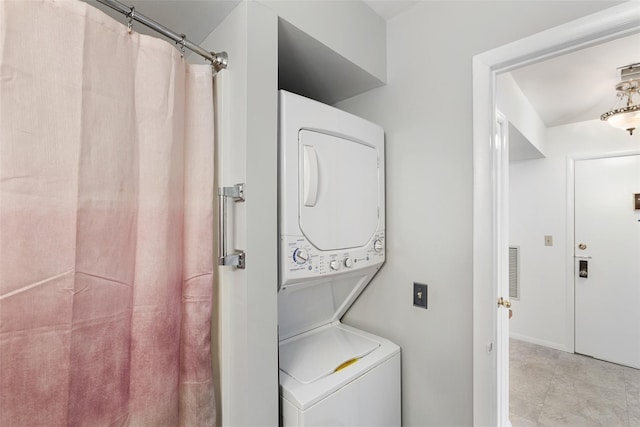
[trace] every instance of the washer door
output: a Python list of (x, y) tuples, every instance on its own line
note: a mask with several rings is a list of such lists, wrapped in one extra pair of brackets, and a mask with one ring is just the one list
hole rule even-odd
[(334, 373), (354, 363), (368, 354), (380, 347), (380, 343), (371, 340), (353, 332), (334, 326), (329, 326), (314, 333), (279, 344), (279, 362), (281, 370), (302, 384), (309, 384)]
[(300, 227), (304, 235), (319, 250), (337, 250), (366, 246), (378, 227), (380, 196), (379, 157), (376, 149), (363, 143), (310, 130), (299, 130), (299, 137), (299, 213)]

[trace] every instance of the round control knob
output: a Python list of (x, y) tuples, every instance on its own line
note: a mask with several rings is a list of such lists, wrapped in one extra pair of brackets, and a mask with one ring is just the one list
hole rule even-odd
[(329, 264), (330, 268), (335, 271), (339, 270), (341, 266), (340, 262), (336, 260), (331, 260)]
[(350, 258), (345, 258), (343, 262), (343, 263), (346, 268), (351, 268), (353, 265), (353, 260)]
[(381, 252), (383, 249), (383, 245), (382, 241), (378, 239), (374, 241), (373, 247), (376, 253), (377, 252)]
[(296, 248), (293, 254), (293, 260), (298, 264), (303, 264), (307, 262), (309, 258), (308, 252), (304, 249), (300, 248)]

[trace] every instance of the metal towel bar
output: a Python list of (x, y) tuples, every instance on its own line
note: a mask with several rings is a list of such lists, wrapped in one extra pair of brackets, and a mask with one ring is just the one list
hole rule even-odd
[(244, 182), (230, 187), (218, 187), (218, 205), (219, 213), (218, 217), (219, 247), (219, 253), (218, 264), (222, 266), (234, 266), (239, 269), (245, 269), (245, 251), (237, 250), (231, 254), (228, 253), (227, 244), (227, 202), (230, 197), (236, 202), (245, 202), (244, 191)]

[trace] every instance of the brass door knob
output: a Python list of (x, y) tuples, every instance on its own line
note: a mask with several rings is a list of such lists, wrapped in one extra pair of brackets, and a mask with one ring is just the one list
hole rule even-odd
[(498, 300), (498, 305), (499, 307), (502, 306), (508, 309), (511, 307), (511, 302), (507, 300), (503, 299), (503, 297), (500, 297)]

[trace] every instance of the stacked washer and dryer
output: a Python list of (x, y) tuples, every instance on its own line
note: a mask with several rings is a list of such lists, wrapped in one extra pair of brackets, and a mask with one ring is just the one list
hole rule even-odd
[(385, 182), (384, 133), (381, 127), (343, 111), (285, 91), (279, 91), (279, 184), (280, 188), (279, 213), (280, 255), (278, 300), (280, 391), (282, 422), (283, 426), (400, 426), (400, 348), (388, 340), (341, 323), (340, 320), (385, 261)]

